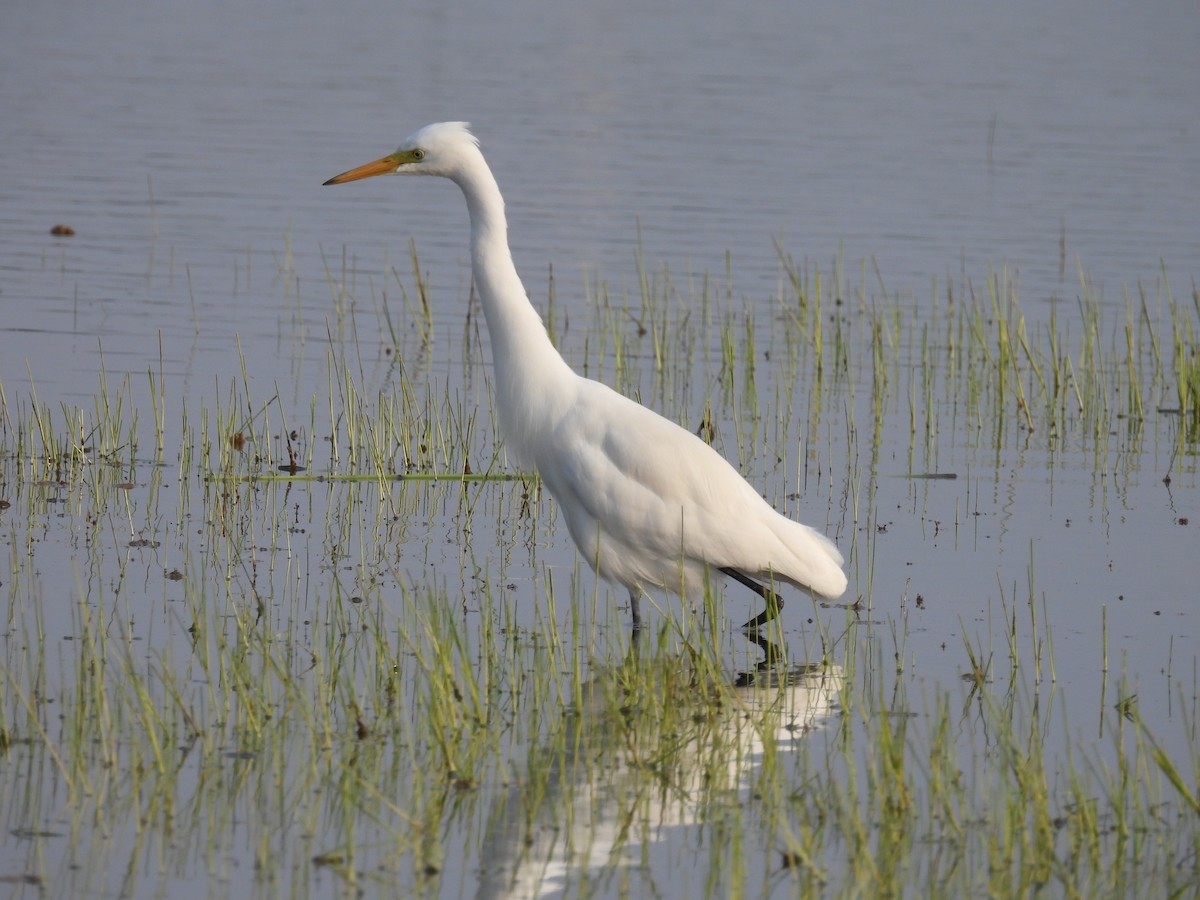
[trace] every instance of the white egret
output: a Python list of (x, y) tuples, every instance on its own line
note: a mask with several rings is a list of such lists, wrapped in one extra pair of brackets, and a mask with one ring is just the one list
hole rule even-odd
[(534, 468), (561, 510), (576, 546), (599, 574), (628, 588), (634, 628), (640, 627), (639, 598), (646, 587), (655, 586), (683, 593), (702, 589), (709, 570), (717, 570), (751, 588), (767, 602), (767, 609), (742, 627), (754, 629), (776, 616), (783, 600), (761, 581), (785, 582), (830, 598), (842, 595), (847, 583), (838, 549), (824, 534), (778, 514), (722, 456), (696, 435), (604, 385), (575, 374), (554, 347), (519, 278), (509, 249), (504, 201), (496, 181), (466, 123), (446, 122), (425, 126), (406, 139), (395, 152), (330, 179), (324, 184), (337, 184), (377, 175), (435, 175), (453, 180), (463, 192), (469, 210), (472, 271), (490, 335), (500, 433), (516, 462)]

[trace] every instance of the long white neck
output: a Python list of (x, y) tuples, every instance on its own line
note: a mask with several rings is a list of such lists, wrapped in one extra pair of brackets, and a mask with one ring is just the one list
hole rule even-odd
[(453, 177), (466, 196), (471, 226), (471, 250), (474, 281), (481, 300), (491, 344), (500, 431), (511, 454), (522, 464), (536, 465), (535, 448), (541, 445), (539, 435), (552, 426), (574, 397), (577, 377), (551, 343), (542, 321), (530, 303), (512, 259), (508, 241), (504, 203), (500, 190), (481, 153), (476, 161)]

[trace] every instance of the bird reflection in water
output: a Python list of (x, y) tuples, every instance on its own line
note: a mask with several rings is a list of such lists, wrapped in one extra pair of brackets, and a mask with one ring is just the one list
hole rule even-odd
[[(746, 804), (769, 756), (775, 765), (807, 735), (837, 717), (843, 677), (838, 665), (786, 665), (780, 647), (756, 636), (765, 658), (752, 670), (730, 678), (696, 670), (689, 655), (643, 646), (635, 631), (626, 659), (593, 675), (580, 692), (582, 699), (532, 752), (489, 817), (480, 860), (478, 898), (526, 898), (576, 895), (583, 884), (601, 894), (629, 892), (624, 876), (650, 878), (657, 844), (666, 855), (669, 842), (697, 843), (686, 831), (728, 818), (729, 809)], [(612, 891), (597, 888), (613, 875)]]

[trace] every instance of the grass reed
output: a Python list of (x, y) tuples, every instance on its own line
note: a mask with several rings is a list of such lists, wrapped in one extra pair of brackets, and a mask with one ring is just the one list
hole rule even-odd
[[(854, 593), (841, 604), (800, 609), (767, 648), (732, 633), (720, 591), (656, 606), (650, 633), (632, 640), (618, 608), (584, 568), (554, 556), (555, 516), (534, 479), (507, 466), (480, 376), (477, 321), (462, 330), (463, 380), (435, 378), (426, 362), (446, 341), (414, 246), (409, 273), (369, 283), (348, 251), (324, 269), (332, 305), (324, 394), (296, 399), (256, 385), (246, 356), (173, 424), (163, 363), (145, 374), (150, 410), (138, 409), (134, 380), (100, 371), (93, 403), (45, 405), (36, 386), (0, 385), (0, 517), (7, 539), (0, 669), (0, 805), (8, 814), (2, 870), (62, 895), (98, 888), (142, 897), (197, 879), (257, 896), (335, 891), (488, 896), (535, 876), (578, 897), (618, 894), (893, 896), (1185, 894), (1200, 876), (1194, 688), (1168, 680), (1181, 714), (1165, 722), (1142, 716), (1137, 685), (1116, 674), (1106, 603), (1099, 638), (1100, 742), (1082, 738), (1067, 720), (1042, 551), (1031, 543), (1022, 580), (996, 574), (997, 615), (941, 615), (953, 679), (928, 678), (926, 601), (906, 581), (880, 576), (890, 528), (906, 528), (965, 553), (980, 522), (979, 476), (965, 472), (953, 501), (954, 529), (929, 506), (930, 492), (956, 483), (939, 464), (968, 455), (997, 471), (1013, 455), (1083, 453), (1096, 486), (1137, 477), (1112, 463), (1165, 443), (1191, 491), (1200, 409), (1199, 304), (1177, 301), (1164, 277), (1114, 318), (1081, 273), (1077, 300), (1052, 300), (1047, 317), (1031, 324), (1010, 271), (934, 285), (925, 299), (891, 293), (867, 263), (852, 286), (840, 257), (827, 272), (779, 252), (779, 293), (761, 302), (735, 296), (732, 270), (683, 280), (638, 258), (636, 287), (626, 292), (589, 273), (587, 319), (570, 321), (550, 289), (552, 335), (572, 365), (631, 390), (724, 449), (780, 507), (822, 513), (848, 555)], [(898, 468), (910, 487), (911, 510), (884, 507), (884, 483)], [(48, 597), (41, 568), (69, 564), (73, 591)], [(355, 317), (365, 308), (380, 324), (381, 344), (366, 341)], [(382, 285), (398, 285), (403, 304), (388, 304)]]

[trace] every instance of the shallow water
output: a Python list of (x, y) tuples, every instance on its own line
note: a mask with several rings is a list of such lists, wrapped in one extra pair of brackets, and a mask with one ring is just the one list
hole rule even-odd
[[(242, 518), (248, 558), (228, 549), (232, 576), (200, 567), (192, 515), (211, 524), (216, 494), (180, 475), (180, 433), (238, 394), (252, 411), (306, 432), (318, 471), (345, 466), (324, 440), (346, 357), (364, 395), (409, 379), (418, 396), (453, 396), (477, 412), (474, 467), (490, 463), (484, 347), (463, 342), (469, 283), (464, 209), (451, 185), (406, 179), (321, 189), (325, 178), (390, 150), (405, 133), (439, 118), (472, 120), (508, 199), (513, 250), (534, 302), (547, 309), (552, 265), (555, 327), (568, 359), (604, 379), (618, 375), (610, 342), (597, 349), (596, 284), (640, 307), (639, 252), (655, 286), (673, 285), (673, 322), (683, 319), (711, 273), (713, 303), (755, 321), (754, 380), (714, 403), (724, 449), (772, 501), (829, 532), (848, 554), (854, 612), (790, 598), (783, 624), (795, 655), (819, 653), (821, 628), (901, 665), (915, 697), (959, 680), (969, 667), (963, 637), (992, 651), (1005, 678), (1005, 622), (1016, 607), (1024, 667), (1033, 655), (1028, 597), (1053, 636), (1055, 689), (1072, 711), (1061, 732), (1097, 737), (1118, 694), (1135, 694), (1151, 729), (1182, 754), (1181, 711), (1195, 719), (1197, 610), (1194, 595), (1198, 484), (1194, 443), (1182, 453), (1166, 385), (1138, 429), (1114, 420), (1099, 434), (1065, 426), (1062, 441), (983, 417), (949, 392), (932, 400), (931, 438), (912, 447), (910, 397), (919, 398), (928, 358), (917, 345), (900, 350), (880, 417), (868, 405), (869, 368), (861, 365), (816, 416), (780, 361), (789, 355), (774, 299), (782, 279), (775, 246), (839, 283), (856, 348), (870, 355), (862, 312), (890, 302), (925, 317), (953, 279), (960, 298), (1004, 268), (1033, 328), (1057, 316), (1072, 348), (1082, 343), (1080, 268), (1104, 318), (1100, 342), (1118, 360), (1120, 324), (1144, 295), (1158, 333), (1164, 333), (1165, 276), (1185, 307), (1200, 266), (1200, 135), (1193, 124), (1200, 20), (1187, 2), (1132, 9), (1076, 4), (994, 9), (877, 4), (837, 10), (636, 7), (430, 6), (406, 11), (368, 3), (267, 5), (251, 20), (234, 4), (9, 5), (0, 34), (0, 141), (9, 176), (0, 187), (0, 386), (10, 422), (40, 404), (94, 407), (102, 371), (113, 396), (128, 375), (126, 422), (136, 409), (139, 465), (111, 477), (134, 484), (101, 507), (104, 541), (66, 489), (7, 469), (0, 491), (7, 544), (34, 569), (9, 581), (11, 604), (43, 609), (45, 646), (69, 661), (79, 597), (129, 613), (135, 639), (188, 655), (186, 598), (159, 574), (187, 564), (275, 602), (278, 617), (320, 615), (344, 594), (432, 584), (476, 613), (489, 583), (505, 584), (516, 626), (536, 630), (548, 580), (588, 597), (594, 584), (550, 512), (523, 519), (521, 488), (395, 486), (386, 529), (336, 488), (312, 484), (256, 490)], [(622, 386), (692, 426), (719, 388), (719, 333), (703, 330), (694, 359), (656, 376), (648, 339), (630, 340)], [(47, 803), (49, 823), (12, 818), (0, 843), (1, 874), (34, 869), (64, 850), (27, 834), (62, 827)], [(433, 303), (431, 344), (413, 338), (411, 238)], [(165, 398), (163, 466), (152, 465), (155, 397)], [(384, 305), (401, 327), (399, 362), (386, 352)], [(356, 522), (336, 549), (320, 545), (330, 521)], [(781, 462), (744, 437), (760, 421)], [(443, 890), (470, 893), (473, 857)], [(728, 591), (729, 620), (745, 615), (746, 597)], [(13, 626), (5, 634), (7, 660), (21, 659)], [(236, 887), (254, 878), (244, 870), (221, 876)], [(168, 875), (174, 894), (190, 876)], [(152, 534), (159, 547), (128, 544)]]
[[(111, 369), (143, 372), (156, 356), (158, 334), (175, 374), (189, 384), (232, 366), (231, 334), (257, 355), (256, 378), (322, 382), (320, 354), (298, 368), (291, 346), (278, 346), (278, 322), (300, 315), (320, 334), (331, 306), (319, 250), (335, 269), (346, 246), (378, 291), (398, 292), (385, 276), (389, 261), (407, 272), (407, 241), (415, 238), (444, 322), (458, 324), (466, 279), (462, 205), (448, 184), (366, 184), (320, 189), (328, 175), (380, 154), (425, 122), (454, 117), (474, 122), (509, 200), (514, 250), (532, 297), (545, 298), (548, 266), (555, 265), (563, 304), (579, 304), (581, 269), (591, 268), (620, 289), (637, 289), (632, 259), (639, 240), (651, 266), (666, 261), (674, 272), (724, 273), (731, 254), (738, 293), (756, 301), (775, 289), (775, 238), (792, 254), (829, 266), (840, 249), (852, 267), (873, 258), (889, 290), (926, 297), (932, 279), (1011, 264), (1031, 316), (1051, 297), (1077, 294), (1076, 259), (1110, 304), (1167, 270), (1184, 289), (1200, 255), (1194, 200), (1200, 193), (1200, 138), (1190, 126), (1200, 73), (1192, 52), (1200, 26), (1186, 2), (1134, 9), (1065, 4), (995, 10), (869, 5), (854, 11), (806, 11), (780, 5), (749, 12), (720, 4), (687, 13), (608, 6), (555, 10), (525, 5), (417, 9), (404, 16), (365, 1), (331, 11), (318, 4), (282, 7), (254, 22), (220, 4), (174, 9), (128, 1), (108, 9), (17, 3), (7, 11), (0, 85), (4, 157), (13, 174), (0, 189), (6, 343), (0, 378), (77, 395), (91, 389), (101, 340)], [(294, 279), (299, 311), (281, 306), (277, 279)], [(76, 228), (70, 241), (47, 235), (58, 221)]]

